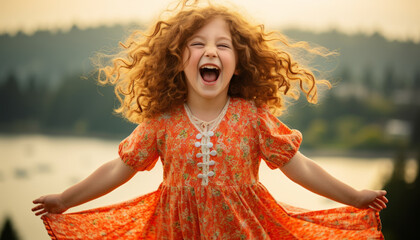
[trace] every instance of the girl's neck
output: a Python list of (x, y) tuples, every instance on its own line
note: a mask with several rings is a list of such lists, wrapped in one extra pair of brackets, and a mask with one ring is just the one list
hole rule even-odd
[(225, 97), (221, 97), (212, 99), (207, 99), (203, 98), (197, 99), (192, 99), (188, 98), (187, 100), (187, 104), (193, 116), (203, 121), (209, 122), (217, 118), (229, 99), (230, 98), (226, 95)]

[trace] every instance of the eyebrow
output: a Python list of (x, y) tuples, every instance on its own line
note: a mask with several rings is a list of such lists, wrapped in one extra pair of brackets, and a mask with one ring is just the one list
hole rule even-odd
[[(233, 40), (229, 37), (225, 36), (220, 36), (222, 37), (219, 37), (215, 40), (224, 40), (231, 41)], [(205, 39), (205, 37), (200, 35), (194, 35), (191, 39), (191, 40), (196, 39), (196, 38)]]

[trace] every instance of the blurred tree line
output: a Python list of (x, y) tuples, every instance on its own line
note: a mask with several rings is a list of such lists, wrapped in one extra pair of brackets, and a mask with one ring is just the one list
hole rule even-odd
[(391, 65), (384, 70), (386, 78), (381, 81), (376, 81), (371, 70), (368, 66), (360, 77), (351, 76), (352, 72), (346, 66), (332, 77), (333, 89), (320, 93), (320, 103), (315, 105), (308, 104), (302, 95), (299, 101), (291, 103), (287, 112), (281, 118), (292, 127), (301, 130), (304, 136), (303, 147), (307, 149), (379, 150), (393, 150), (402, 145), (407, 146), (411, 149), (418, 147), (420, 143), (420, 72), (415, 73), (409, 80), (401, 78), (394, 73)]
[(12, 72), (0, 86), (0, 131), (6, 133), (38, 133), (57, 134), (80, 135), (90, 135), (114, 137), (121, 137), (127, 135), (134, 127), (134, 125), (113, 114), (113, 110), (117, 103), (114, 95), (113, 88), (108, 86), (104, 87), (97, 85), (95, 81), (91, 79), (87, 79), (80, 74), (76, 74), (71, 76), (66, 77), (58, 88), (52, 89), (42, 85), (37, 84), (36, 79), (31, 78), (26, 88), (19, 86), (17, 79)]
[[(392, 74), (392, 68), (386, 69), (387, 77), (381, 85), (374, 82), (370, 73), (366, 71), (365, 76), (357, 82), (348, 81), (350, 72), (345, 69), (333, 78), (342, 80), (338, 83), (332, 83), (340, 87), (321, 93), (321, 103), (313, 106), (302, 99), (292, 103), (285, 114), (279, 118), (292, 127), (301, 130), (304, 136), (304, 148), (322, 148), (383, 150), (388, 149), (394, 145), (404, 143), (413, 146), (419, 143), (419, 130), (420, 104), (416, 98), (420, 90), (420, 72), (413, 76), (413, 80), (401, 85), (402, 80)], [(26, 87), (19, 86), (17, 77), (11, 72), (0, 86), (0, 131), (12, 133), (50, 133), (111, 136), (120, 137), (129, 134), (134, 125), (113, 114), (113, 108), (119, 104), (114, 95), (113, 88), (109, 86), (103, 87), (96, 84), (94, 76), (89, 79), (79, 74), (67, 76), (58, 88), (53, 89), (42, 85), (34, 78), (30, 78)], [(387, 131), (386, 126), (390, 119), (399, 119), (411, 125), (409, 136), (391, 136)], [(342, 84), (345, 91), (340, 90)]]

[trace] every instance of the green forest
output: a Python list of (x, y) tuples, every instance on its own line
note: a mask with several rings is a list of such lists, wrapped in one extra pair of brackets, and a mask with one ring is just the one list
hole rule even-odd
[[(397, 91), (384, 87), (380, 92), (375, 88), (369, 89), (365, 83), (368, 92), (365, 97), (348, 96), (344, 97), (336, 94), (334, 88), (321, 93), (320, 104), (308, 104), (303, 96), (297, 101), (290, 101), (289, 107), (280, 118), (290, 126), (303, 132), (304, 140), (303, 148), (316, 149), (371, 150), (388, 150), (396, 144), (404, 144), (411, 146), (418, 144), (419, 114), (419, 105), (412, 101), (399, 104), (393, 99), (385, 96), (392, 96)], [(80, 73), (65, 78), (57, 89), (50, 89), (37, 85), (35, 79), (31, 79), (25, 88), (20, 87), (16, 76), (10, 74), (0, 85), (1, 110), (0, 123), (0, 130), (4, 133), (38, 133), (99, 136), (120, 138), (130, 133), (135, 126), (113, 113), (113, 109), (119, 104), (114, 95), (113, 89), (110, 85), (104, 87), (97, 84), (94, 77), (87, 78)], [(394, 132), (390, 128), (393, 121), (409, 127), (410, 132)], [(412, 96), (420, 90), (419, 86), (414, 85), (398, 90)], [(420, 78), (415, 81), (420, 83)]]

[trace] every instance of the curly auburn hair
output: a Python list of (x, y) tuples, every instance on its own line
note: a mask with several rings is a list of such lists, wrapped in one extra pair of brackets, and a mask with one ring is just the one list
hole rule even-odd
[(238, 97), (248, 100), (253, 100), (257, 106), (267, 105), (273, 113), (279, 115), (284, 108), (284, 96), (288, 95), (296, 99), (301, 91), (305, 94), (308, 102), (317, 103), (317, 83), (324, 83), (330, 87), (329, 81), (323, 80), (317, 80), (311, 70), (303, 67), (291, 58), (290, 54), (274, 45), (280, 43), (289, 49), (302, 48), (319, 55), (329, 55), (324, 51), (309, 47), (308, 43), (302, 42), (291, 44), (286, 37), (278, 33), (265, 32), (263, 25), (252, 25), (241, 15), (223, 6), (208, 5), (200, 8), (196, 0), (192, 5), (185, 0), (176, 9), (172, 10), (174, 14), (167, 19), (157, 21), (150, 29), (148, 35), (136, 30), (129, 38), (126, 44), (120, 43), (123, 48), (123, 57), (117, 57), (112, 60), (113, 64), (99, 69), (98, 81), (102, 84), (110, 84), (115, 85), (115, 93), (121, 104), (115, 111), (130, 121), (136, 123), (168, 111), (179, 104), (183, 104), (188, 94), (182, 56), (190, 37), (214, 18), (219, 17), (225, 20), (229, 25), (232, 37), (232, 42), (238, 57), (237, 69), (238, 75), (234, 75), (230, 83), (228, 93), (230, 97)]

